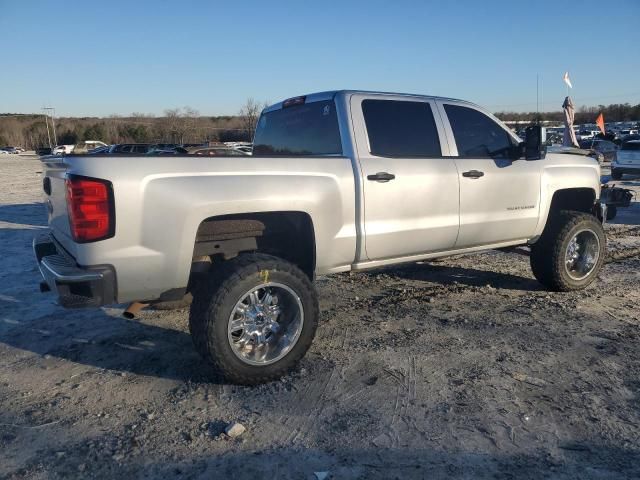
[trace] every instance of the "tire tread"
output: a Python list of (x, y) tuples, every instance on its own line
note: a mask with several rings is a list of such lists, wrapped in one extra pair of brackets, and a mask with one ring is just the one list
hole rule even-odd
[[(189, 318), (190, 331), (196, 349), (201, 356), (214, 366), (215, 370), (226, 379), (238, 384), (253, 385), (267, 382), (281, 377), (293, 368), (308, 349), (315, 334), (319, 317), (319, 307), (313, 286), (307, 276), (297, 267), (291, 263), (277, 257), (260, 253), (250, 253), (241, 255), (220, 265), (211, 272), (205, 281), (196, 286)], [(312, 292), (313, 312), (305, 312), (305, 323), (311, 321), (312, 335), (306, 339), (300, 338), (298, 342), (305, 341), (309, 343), (294, 357), (286, 356), (287, 361), (279, 368), (270, 368), (269, 373), (260, 375), (245, 375), (240, 373), (227, 361), (226, 356), (215, 347), (214, 329), (213, 324), (216, 318), (216, 313), (222, 309), (224, 303), (229, 297), (232, 286), (263, 270), (284, 272), (294, 277)], [(281, 360), (269, 366), (275, 367)]]
[[(595, 222), (601, 231), (602, 227), (594, 216), (586, 213), (568, 210), (561, 210), (550, 218), (540, 239), (531, 247), (530, 264), (535, 278), (546, 287), (554, 291), (569, 291), (583, 289), (595, 280), (604, 259), (604, 251), (600, 252), (600, 257), (594, 274), (588, 277), (588, 281), (573, 282), (564, 275), (564, 251), (563, 246), (564, 240), (571, 230), (581, 223), (586, 222)], [(601, 243), (604, 250), (604, 232), (602, 231)]]

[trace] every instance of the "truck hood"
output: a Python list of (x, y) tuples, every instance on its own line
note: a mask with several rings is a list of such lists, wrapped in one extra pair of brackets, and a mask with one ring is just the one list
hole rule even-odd
[(546, 154), (544, 161), (542, 184), (548, 188), (551, 195), (553, 191), (561, 189), (574, 188), (589, 188), (594, 190), (596, 194), (596, 198), (599, 198), (601, 183), (601, 170), (599, 162), (592, 156), (590, 156), (591, 151), (573, 148), (554, 149)]

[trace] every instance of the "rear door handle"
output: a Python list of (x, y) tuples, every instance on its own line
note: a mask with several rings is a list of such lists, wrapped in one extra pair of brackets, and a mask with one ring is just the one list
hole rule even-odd
[(477, 179), (483, 176), (484, 176), (484, 172), (479, 171), (475, 170), (470, 170), (472, 171), (463, 172), (461, 176), (474, 179)]
[(371, 181), (376, 181), (380, 182), (385, 183), (391, 180), (395, 179), (395, 175), (385, 172), (378, 172), (378, 173), (370, 175), (367, 176), (367, 179)]

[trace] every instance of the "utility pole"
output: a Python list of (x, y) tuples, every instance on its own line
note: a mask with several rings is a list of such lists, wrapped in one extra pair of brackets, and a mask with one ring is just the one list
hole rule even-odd
[(52, 111), (53, 112), (51, 116), (52, 124), (52, 128), (53, 132), (54, 140), (55, 145), (57, 146), (57, 137), (55, 127), (54, 117), (55, 115), (55, 108), (53, 107), (43, 107), (43, 110), (50, 111)]
[[(51, 144), (51, 137), (48, 122), (48, 115), (46, 112), (44, 113), (46, 126), (47, 131), (49, 148), (53, 148)], [(45, 109), (43, 106), (42, 110), (44, 111)]]

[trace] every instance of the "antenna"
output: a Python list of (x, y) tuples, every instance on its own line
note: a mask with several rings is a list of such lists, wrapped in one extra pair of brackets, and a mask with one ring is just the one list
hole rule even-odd
[(536, 72), (536, 119), (540, 113), (540, 106), (538, 102), (539, 95), (538, 80), (539, 75)]
[(540, 97), (541, 109), (541, 113), (543, 116), (545, 111), (544, 104), (544, 78), (542, 74), (540, 77)]

